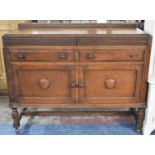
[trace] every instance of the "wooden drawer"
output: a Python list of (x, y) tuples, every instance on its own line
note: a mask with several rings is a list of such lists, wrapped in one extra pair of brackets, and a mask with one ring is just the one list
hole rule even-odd
[(80, 61), (92, 62), (96, 62), (113, 61), (143, 61), (144, 57), (144, 49), (84, 49), (79, 51), (79, 57)]
[(49, 61), (56, 62), (62, 61), (64, 62), (68, 62), (75, 61), (74, 52), (73, 50), (69, 49), (54, 49), (48, 48), (50, 49), (46, 48), (28, 48), (24, 49), (21, 48), (17, 49), (11, 49), (10, 52), (10, 57), (11, 61), (25, 61), (23, 62), (29, 61), (27, 62), (35, 61), (35, 62), (44, 61), (51, 62)]

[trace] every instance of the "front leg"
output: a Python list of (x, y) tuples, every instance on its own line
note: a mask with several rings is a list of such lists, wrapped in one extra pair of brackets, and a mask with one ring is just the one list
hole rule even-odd
[(20, 118), (17, 108), (13, 107), (11, 107), (12, 111), (13, 125), (13, 126), (16, 130), (17, 131), (20, 125), (20, 121), (19, 123), (20, 119)]
[(141, 132), (142, 130), (144, 117), (145, 115), (145, 108), (139, 108), (136, 115), (136, 122), (137, 132)]

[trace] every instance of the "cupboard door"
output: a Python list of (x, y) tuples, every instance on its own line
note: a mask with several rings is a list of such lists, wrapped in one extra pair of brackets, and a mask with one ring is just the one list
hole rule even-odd
[(44, 104), (44, 103), (55, 104), (75, 103), (76, 101), (76, 94), (75, 88), (76, 84), (75, 73), (75, 67), (71, 65), (60, 65), (44, 64), (38, 63), (40, 64), (30, 63), (24, 64), (14, 63), (12, 66), (14, 75), (13, 76), (14, 80), (13, 87), (15, 88), (14, 93), (14, 100), (18, 102), (30, 103), (37, 104), (39, 103)]
[(79, 99), (80, 103), (87, 104), (98, 104), (119, 103), (121, 104), (138, 102), (140, 97), (141, 84), (142, 74), (142, 65), (126, 64), (111, 64), (97, 65), (93, 64), (95, 65), (84, 65), (79, 67)]

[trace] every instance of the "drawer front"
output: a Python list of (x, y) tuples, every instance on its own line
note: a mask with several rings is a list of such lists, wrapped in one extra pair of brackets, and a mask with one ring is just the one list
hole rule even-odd
[(102, 104), (113, 103), (121, 103), (123, 104), (131, 102), (138, 102), (138, 101), (140, 97), (141, 84), (142, 74), (142, 65), (126, 65), (118, 64), (112, 65), (108, 64), (110, 65), (90, 65), (81, 67), (80, 73), (79, 76), (79, 83), (80, 81), (82, 87), (79, 89), (80, 95), (80, 102), (85, 103), (83, 104), (90, 103), (98, 103)]
[[(13, 68), (14, 75), (13, 77), (15, 82), (11, 84), (14, 89), (14, 95), (15, 101), (24, 101), (24, 103), (36, 103), (36, 101), (38, 101), (37, 103), (43, 103), (41, 104), (48, 103), (52, 104), (61, 103), (59, 104), (66, 103), (73, 103), (75, 102), (74, 93), (74, 89), (72, 83), (73, 82), (75, 82), (74, 75), (74, 67), (72, 66), (54, 65), (48, 64), (44, 65), (40, 64), (13, 64), (12, 68)], [(44, 100), (44, 102), (40, 101)]]
[(52, 49), (48, 48), (50, 49), (44, 48), (40, 49), (40, 48), (35, 49), (35, 48), (30, 49), (28, 48), (24, 49), (20, 48), (21, 49), (11, 49), (10, 51), (10, 55), (11, 61), (21, 61), (26, 62), (26, 61), (30, 62), (33, 61), (37, 62), (41, 61), (58, 62), (68, 62), (75, 61), (74, 50), (68, 49)]
[(91, 62), (96, 62), (113, 61), (143, 61), (144, 57), (144, 49), (84, 49), (79, 52), (79, 57), (80, 61)]

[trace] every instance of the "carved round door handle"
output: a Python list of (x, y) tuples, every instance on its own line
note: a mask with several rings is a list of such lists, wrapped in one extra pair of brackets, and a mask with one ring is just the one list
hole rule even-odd
[(94, 59), (95, 57), (93, 53), (87, 53), (87, 58), (90, 59)]
[(19, 59), (25, 59), (26, 55), (23, 53), (19, 53), (18, 56)]
[(112, 79), (109, 79), (105, 80), (104, 85), (105, 83), (105, 87), (108, 89), (111, 89), (115, 87), (116, 85), (116, 80), (111, 78)]
[(50, 87), (51, 83), (49, 80), (42, 78), (44, 79), (41, 79), (39, 80), (39, 84), (40, 88), (44, 89), (48, 89)]

